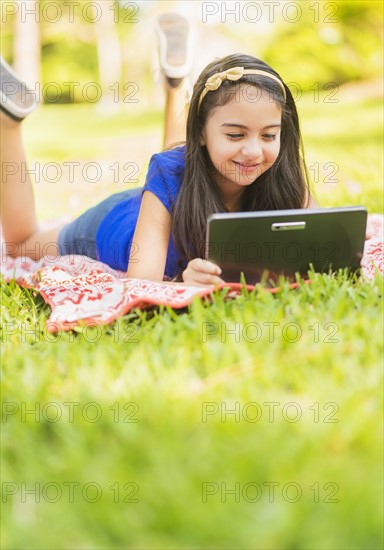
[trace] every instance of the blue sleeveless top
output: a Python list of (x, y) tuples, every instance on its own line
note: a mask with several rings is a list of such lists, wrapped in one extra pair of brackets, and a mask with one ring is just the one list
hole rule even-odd
[[(128, 267), (129, 257), (134, 258), (136, 252), (134, 243), (132, 243), (140, 208), (143, 192), (150, 191), (156, 195), (171, 215), (173, 207), (180, 189), (185, 167), (185, 145), (174, 149), (156, 154), (151, 157), (144, 187), (128, 190), (125, 199), (112, 208), (104, 217), (99, 225), (96, 236), (96, 243), (98, 259), (115, 269), (126, 271)], [(171, 235), (168, 249), (165, 270), (165, 276), (174, 278), (182, 267), (178, 264), (181, 258), (177, 251)], [(184, 261), (182, 269), (187, 266)]]

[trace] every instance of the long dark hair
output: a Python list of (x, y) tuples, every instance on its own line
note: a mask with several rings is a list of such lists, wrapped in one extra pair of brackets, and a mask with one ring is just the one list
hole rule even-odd
[(308, 177), (305, 166), (299, 122), (296, 108), (290, 89), (282, 82), (286, 93), (286, 100), (280, 85), (271, 78), (261, 75), (245, 75), (238, 81), (225, 80), (217, 90), (207, 93), (199, 107), (199, 100), (208, 78), (216, 73), (240, 66), (246, 69), (256, 69), (268, 72), (281, 80), (280, 76), (264, 62), (251, 56), (242, 54), (234, 54), (211, 63), (203, 70), (194, 87), (188, 114), (186, 137), (186, 159), (185, 170), (180, 191), (176, 201), (172, 218), (172, 235), (176, 246), (186, 262), (197, 257), (204, 258), (207, 219), (210, 214), (228, 211), (222, 202), (213, 178), (214, 168), (205, 147), (200, 144), (201, 134), (212, 110), (233, 100), (242, 85), (249, 84), (272, 95), (274, 101), (282, 107), (281, 137), (279, 154), (273, 165), (244, 190), (242, 210), (251, 211), (302, 208), (309, 195)]

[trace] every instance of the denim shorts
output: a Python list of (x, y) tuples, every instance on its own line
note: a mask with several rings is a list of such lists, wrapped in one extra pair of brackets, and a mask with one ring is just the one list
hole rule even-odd
[(99, 225), (107, 213), (117, 204), (127, 199), (133, 190), (125, 190), (125, 191), (114, 194), (88, 210), (72, 222), (64, 226), (60, 232), (58, 238), (58, 246), (60, 255), (82, 255), (97, 260), (96, 236)]

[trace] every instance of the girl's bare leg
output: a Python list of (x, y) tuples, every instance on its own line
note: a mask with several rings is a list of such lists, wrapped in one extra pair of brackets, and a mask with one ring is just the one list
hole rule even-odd
[(186, 138), (186, 125), (187, 111), (188, 93), (182, 82), (178, 87), (171, 87), (165, 78), (165, 113), (164, 130), (163, 147), (166, 148), (170, 147), (174, 144), (181, 142), (185, 142)]
[(26, 158), (23, 144), (21, 123), (14, 121), (4, 113), (0, 111), (0, 150), (1, 172), (1, 191), (0, 198), (1, 222), (4, 240), (6, 244), (2, 252), (13, 257), (24, 256), (37, 260), (43, 255), (58, 256), (57, 238), (62, 226), (45, 231), (38, 228), (32, 183), (27, 172)]

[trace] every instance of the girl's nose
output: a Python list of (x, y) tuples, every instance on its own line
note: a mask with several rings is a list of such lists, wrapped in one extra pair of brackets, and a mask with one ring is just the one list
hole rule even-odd
[(242, 149), (242, 154), (247, 157), (254, 159), (256, 159), (262, 155), (262, 147), (259, 140), (257, 139), (250, 139), (249, 138)]

